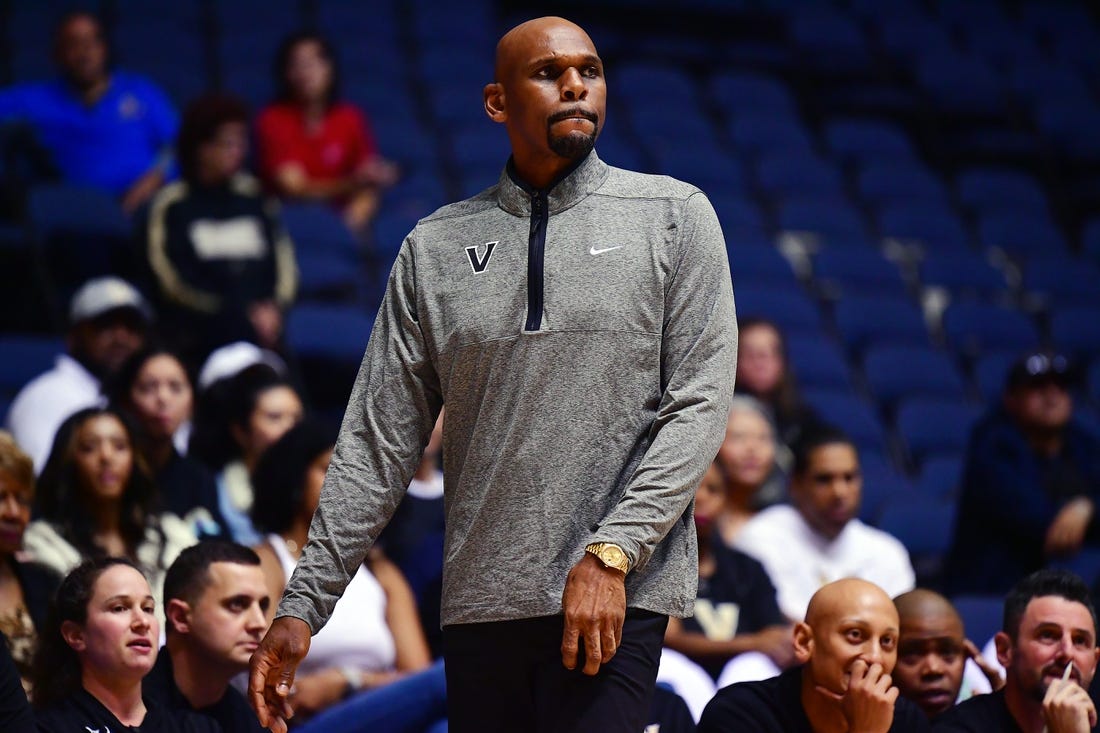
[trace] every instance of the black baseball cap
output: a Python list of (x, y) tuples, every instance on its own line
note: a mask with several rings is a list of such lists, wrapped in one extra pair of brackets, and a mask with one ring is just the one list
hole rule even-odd
[(1010, 390), (1052, 382), (1068, 387), (1072, 381), (1072, 366), (1068, 359), (1063, 355), (1050, 351), (1037, 350), (1027, 353), (1014, 363), (1008, 372), (1006, 384), (1006, 389)]

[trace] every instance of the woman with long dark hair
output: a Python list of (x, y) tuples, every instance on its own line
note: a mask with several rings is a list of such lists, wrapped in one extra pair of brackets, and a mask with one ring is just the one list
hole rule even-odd
[(154, 665), (158, 651), (160, 626), (149, 584), (138, 568), (125, 558), (99, 557), (81, 563), (69, 573), (58, 588), (35, 661), (33, 678), (35, 686), (34, 700), (39, 733), (67, 733), (74, 730), (103, 731), (139, 730), (143, 733), (214, 733), (220, 729), (212, 719), (178, 710), (168, 712), (142, 696), (142, 680)]
[(284, 197), (329, 202), (340, 208), (350, 229), (358, 233), (364, 232), (377, 210), (381, 191), (396, 180), (397, 168), (379, 155), (365, 113), (339, 97), (339, 67), (333, 47), (324, 37), (312, 32), (296, 33), (284, 41), (276, 55), (274, 73), (277, 95), (273, 103), (261, 111), (256, 126), (261, 174), (271, 188)]
[(105, 388), (110, 402), (131, 417), (138, 429), (138, 446), (153, 474), (163, 507), (186, 521), (198, 536), (216, 536), (227, 534), (217, 505), (217, 491), (213, 475), (201, 462), (180, 453), (175, 439), (184, 426), (189, 430), (194, 410), (193, 381), (180, 356), (165, 347), (150, 346), (136, 354), (124, 363), (120, 371)]
[(89, 408), (73, 414), (59, 429), (49, 458), (38, 483), (37, 518), (26, 529), (24, 547), (33, 558), (64, 575), (85, 559), (108, 556), (123, 557), (135, 563), (149, 578), (158, 598), (165, 571), (181, 550), (197, 541), (189, 526), (171, 513), (159, 513), (156, 489), (143, 457), (135, 449), (135, 434), (126, 417), (115, 408)]

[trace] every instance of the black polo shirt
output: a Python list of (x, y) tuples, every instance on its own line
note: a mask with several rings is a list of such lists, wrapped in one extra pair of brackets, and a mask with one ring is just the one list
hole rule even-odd
[(213, 720), (196, 714), (169, 710), (143, 694), (147, 712), (140, 726), (126, 726), (96, 698), (82, 688), (50, 708), (36, 712), (36, 720), (39, 733), (128, 733), (223, 733), (223, 729)]
[(219, 701), (212, 705), (201, 709), (193, 708), (176, 684), (173, 673), (171, 657), (167, 648), (163, 647), (160, 651), (155, 666), (143, 681), (143, 694), (156, 701), (167, 710), (192, 712), (215, 720), (226, 733), (263, 733), (266, 729), (261, 727), (255, 714), (248, 705), (243, 695), (230, 685)]

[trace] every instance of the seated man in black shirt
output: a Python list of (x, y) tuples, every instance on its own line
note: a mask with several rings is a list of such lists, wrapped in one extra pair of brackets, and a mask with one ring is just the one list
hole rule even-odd
[(228, 541), (210, 540), (184, 550), (167, 570), (164, 586), (166, 641), (153, 669), (143, 681), (143, 692), (169, 709), (192, 710), (217, 720), (223, 730), (245, 733), (264, 731), (242, 694), (229, 685), (231, 678), (248, 669), (250, 658), (267, 629), (271, 602), (258, 556), (249, 548)]
[(738, 683), (720, 690), (704, 712), (697, 731), (703, 733), (744, 730), (765, 733), (897, 733), (929, 730), (929, 723), (920, 709), (904, 698), (900, 699), (889, 675), (896, 662), (899, 625), (897, 612), (891, 599), (877, 585), (849, 577), (824, 586), (811, 597), (805, 621), (796, 625), (794, 633), (795, 656), (801, 665), (767, 681)]
[(1006, 684), (1002, 690), (965, 701), (943, 715), (936, 722), (935, 731), (968, 731), (976, 733), (1088, 733), (1097, 723), (1097, 710), (1086, 691), (1094, 675), (1100, 653), (1096, 640), (1096, 616), (1086, 584), (1071, 572), (1059, 569), (1044, 569), (1027, 576), (1014, 587), (1006, 598), (1003, 629), (995, 637), (998, 659), (1006, 670)]
[[(973, 642), (966, 638), (962, 620), (950, 601), (938, 593), (925, 589), (917, 589), (897, 596), (894, 600), (899, 615), (900, 629), (897, 664), (892, 675), (901, 695), (914, 701), (932, 721), (954, 706), (964, 685), (964, 673), (968, 659), (973, 659), (988, 682), (978, 693), (1001, 688), (1004, 683), (997, 669), (986, 662)], [(967, 698), (976, 691), (968, 686)]]

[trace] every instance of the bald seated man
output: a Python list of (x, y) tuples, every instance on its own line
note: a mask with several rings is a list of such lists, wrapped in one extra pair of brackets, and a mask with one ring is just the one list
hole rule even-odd
[(667, 619), (691, 615), (699, 573), (691, 507), (695, 489), (721, 444), (733, 395), (737, 335), (733, 293), (724, 239), (716, 214), (702, 190), (671, 178), (631, 172), (605, 164), (593, 149), (606, 114), (604, 65), (586, 31), (563, 18), (543, 16), (512, 28), (497, 45), (495, 79), (483, 89), (483, 111), (507, 133), (512, 153), (496, 184), (470, 199), (444, 207), (420, 221), (402, 244), (351, 396), (306, 547), (281, 600), (276, 618), (252, 661), (249, 696), (263, 723), (282, 733), (295, 668), (406, 491), (443, 403), (447, 411), (442, 445), (447, 500), (441, 619), (451, 733), (638, 732), (646, 728)]
[(861, 579), (847, 578), (825, 585), (811, 597), (804, 622), (797, 623), (794, 630), (795, 656), (800, 665), (768, 680), (734, 684), (719, 691), (706, 708), (699, 723), (698, 733), (727, 733), (731, 731), (752, 731), (756, 733), (905, 733), (931, 730), (926, 716), (912, 702), (900, 697), (890, 675), (896, 663), (899, 632), (898, 614), (889, 596), (880, 587)]
[(895, 597), (894, 602), (899, 615), (900, 633), (897, 664), (893, 673), (893, 678), (902, 696), (915, 702), (931, 720), (952, 708), (962, 695), (967, 698), (976, 693), (983, 693), (1002, 687), (1004, 682), (996, 668), (987, 663), (974, 643), (965, 636), (963, 623), (954, 606), (942, 595), (926, 589), (916, 589)]

